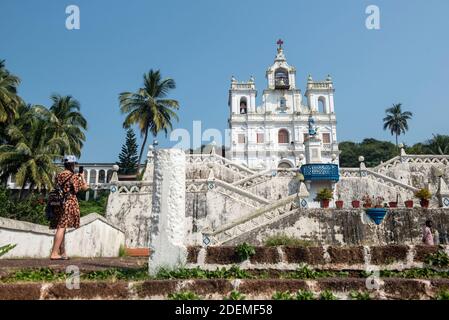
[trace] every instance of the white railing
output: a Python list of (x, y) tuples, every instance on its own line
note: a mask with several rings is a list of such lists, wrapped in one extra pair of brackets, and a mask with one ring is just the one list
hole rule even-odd
[(298, 196), (295, 194), (286, 198), (267, 205), (257, 210), (250, 214), (224, 226), (212, 231), (206, 229), (202, 231), (204, 237), (208, 239), (212, 245), (219, 245), (228, 242), (241, 235), (273, 221), (277, 217), (283, 214), (299, 207), (298, 202)]

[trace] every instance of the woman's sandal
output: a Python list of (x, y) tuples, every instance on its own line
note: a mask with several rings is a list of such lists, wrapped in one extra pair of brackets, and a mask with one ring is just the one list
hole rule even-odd
[(69, 258), (65, 256), (62, 256), (58, 258), (50, 258), (50, 260), (69, 260)]

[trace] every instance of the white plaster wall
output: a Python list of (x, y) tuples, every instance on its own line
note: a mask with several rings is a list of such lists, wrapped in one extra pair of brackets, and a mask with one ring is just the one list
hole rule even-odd
[[(100, 215), (94, 213), (81, 218), (81, 224), (79, 229), (71, 229), (67, 231), (66, 238), (66, 249), (69, 256), (76, 257), (114, 257), (118, 256), (120, 247), (124, 245), (125, 237), (123, 232), (109, 223)], [(16, 244), (16, 247), (1, 258), (5, 259), (10, 258), (48, 258), (52, 247), (54, 232), (49, 230), (48, 227), (31, 223), (3, 218), (0, 218), (0, 246), (8, 244)]]
[(117, 191), (109, 195), (106, 213), (106, 219), (119, 228), (124, 231), (126, 242), (126, 247), (135, 248), (144, 248), (148, 247), (148, 240), (149, 220), (151, 215), (152, 199), (151, 193), (120, 193)]

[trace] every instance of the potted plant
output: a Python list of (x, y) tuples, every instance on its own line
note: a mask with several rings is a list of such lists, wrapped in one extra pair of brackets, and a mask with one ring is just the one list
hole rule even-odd
[[(367, 215), (374, 221), (376, 225), (379, 225), (383, 220), (387, 212), (387, 208), (383, 202), (384, 198), (380, 196), (379, 196), (375, 198), (374, 207), (368, 207), (366, 211)], [(372, 206), (372, 201), (371, 204)]]
[(430, 207), (429, 206), (429, 200), (431, 199), (432, 195), (430, 191), (426, 188), (423, 188), (421, 189), (415, 193), (415, 197), (420, 199), (420, 203), (421, 207), (426, 208)]
[(338, 200), (336, 201), (335, 202), (336, 208), (338, 209), (342, 209), (344, 204), (344, 202), (345, 201), (341, 200), (341, 196), (339, 192), (338, 196)]
[(353, 200), (352, 198), (351, 204), (353, 208), (359, 208), (360, 206), (360, 202), (356, 196), (354, 194)]
[(333, 198), (333, 191), (327, 188), (322, 188), (317, 194), (315, 201), (320, 201), (322, 209), (323, 208), (329, 208), (329, 203), (332, 198)]
[(371, 208), (373, 203), (372, 198), (367, 194), (365, 194), (362, 199), (363, 203), (363, 207), (366, 208)]
[(389, 207), (392, 208), (397, 208), (398, 202), (398, 195), (396, 195), (396, 201), (390, 201), (388, 204)]
[(404, 201), (404, 203), (407, 209), (408, 208), (412, 208), (414, 203), (413, 200), (409, 199), (409, 200)]

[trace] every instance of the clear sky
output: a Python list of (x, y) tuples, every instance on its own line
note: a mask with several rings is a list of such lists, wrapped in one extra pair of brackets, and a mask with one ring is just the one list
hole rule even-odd
[[(209, 128), (226, 129), (228, 113), (227, 101), (231, 75), (246, 81), (251, 75), (255, 76), (259, 102), (265, 85), (265, 70), (273, 62), (277, 39), (282, 37), (288, 63), (297, 67), (297, 83), (304, 93), (308, 73), (316, 80), (324, 79), (330, 72), (336, 89), (335, 102), (338, 124), (337, 139), (359, 141), (366, 137), (394, 140), (389, 133), (382, 130), (382, 119), (386, 108), (397, 102), (403, 103), (405, 109), (414, 113), (409, 132), (399, 140), (410, 144), (430, 138), (433, 133), (449, 134), (449, 0), (388, 0), (297, 1), (229, 0), (171, 0), (167, 1), (137, 0), (122, 1), (62, 0), (0, 0), (0, 59), (6, 59), (7, 67), (23, 81), (18, 92), (28, 103), (50, 105), (49, 96), (53, 93), (70, 94), (79, 100), (89, 124), (82, 160), (99, 162), (116, 161), (125, 135), (122, 125), (124, 117), (119, 111), (118, 94), (124, 91), (134, 91), (142, 85), (142, 75), (151, 68), (161, 69), (162, 74), (176, 79), (177, 87), (170, 96), (180, 101), (180, 121), (174, 127), (192, 130), (192, 121), (201, 119), (203, 130)], [(380, 8), (380, 30), (369, 30), (365, 27), (366, 7), (372, 3)], [(81, 30), (66, 30), (66, 6), (79, 5)], [(163, 147), (173, 144), (161, 134), (158, 140)]]

